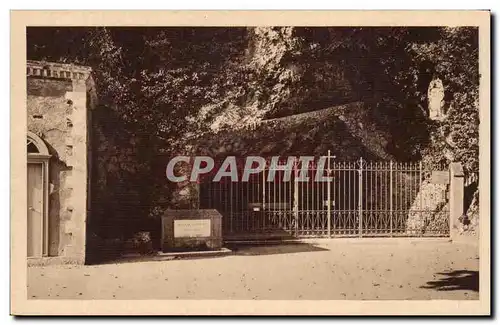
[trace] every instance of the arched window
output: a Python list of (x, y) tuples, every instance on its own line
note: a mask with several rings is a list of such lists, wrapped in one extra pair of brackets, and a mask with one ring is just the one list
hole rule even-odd
[(33, 133), (28, 131), (27, 138), (27, 151), (28, 155), (31, 154), (36, 154), (46, 156), (50, 155), (49, 154), (48, 149), (46, 145), (42, 139), (40, 137)]
[(39, 151), (38, 149), (31, 139), (28, 138), (27, 141), (27, 152), (30, 153), (39, 153)]

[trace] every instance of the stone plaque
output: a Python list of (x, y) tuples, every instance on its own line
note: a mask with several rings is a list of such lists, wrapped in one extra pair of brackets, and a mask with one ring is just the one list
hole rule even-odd
[(449, 173), (449, 171), (432, 171), (431, 178), (431, 183), (436, 184), (449, 184), (450, 180)]
[(185, 237), (209, 237), (210, 235), (211, 223), (210, 219), (190, 219), (185, 220), (174, 220), (174, 238)]
[(222, 248), (223, 241), (222, 238), (222, 215), (215, 209), (182, 209), (178, 210), (166, 210), (162, 218), (162, 252), (198, 250), (218, 250)]

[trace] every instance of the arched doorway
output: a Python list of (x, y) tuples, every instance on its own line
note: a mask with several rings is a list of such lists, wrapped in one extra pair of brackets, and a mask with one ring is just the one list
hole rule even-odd
[(32, 132), (28, 132), (27, 137), (27, 257), (40, 257), (48, 255), (48, 182), (49, 170), (48, 166), (50, 156), (47, 147), (42, 139)]

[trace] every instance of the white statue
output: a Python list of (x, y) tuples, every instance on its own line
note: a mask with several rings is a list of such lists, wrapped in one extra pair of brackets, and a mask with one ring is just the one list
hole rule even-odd
[(429, 118), (433, 120), (442, 120), (445, 118), (444, 109), (444, 89), (442, 81), (437, 77), (430, 82), (428, 90), (428, 100)]

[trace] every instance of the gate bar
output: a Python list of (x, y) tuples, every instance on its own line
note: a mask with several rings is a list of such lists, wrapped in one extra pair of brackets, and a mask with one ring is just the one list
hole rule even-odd
[(293, 195), (293, 212), (295, 223), (295, 230), (296, 236), (298, 236), (299, 228), (298, 226), (299, 222), (299, 195), (298, 172), (296, 164), (294, 164), (294, 175), (293, 182), (294, 186)]
[[(423, 220), (422, 216), (423, 214), (423, 210), (422, 212), (423, 206), (423, 195), (422, 191), (423, 187), (423, 177), (422, 173), (423, 173), (422, 161), (420, 161), (419, 164), (419, 186), (418, 190), (420, 193), (420, 208), (419, 206), (420, 214), (420, 220)], [(417, 194), (418, 196), (418, 193)]]
[[(233, 199), (234, 201), (233, 195), (234, 197), (233, 190), (233, 183), (231, 179), (230, 186), (230, 192), (229, 196), (230, 206), (230, 217), (231, 215), (230, 222), (230, 231), (232, 234), (233, 230), (233, 221), (234, 217), (233, 210)], [(226, 193), (226, 201), (227, 199), (227, 191)]]
[(358, 171), (359, 176), (358, 177), (358, 207), (359, 219), (358, 217), (359, 223), (359, 237), (362, 237), (362, 233), (363, 213), (362, 207), (363, 195), (363, 186), (362, 175), (363, 167), (362, 162), (363, 164), (363, 159), (364, 158), (360, 157), (360, 165)]
[(331, 172), (330, 159), (330, 150), (328, 150), (328, 154), (327, 158), (328, 164), (327, 174), (328, 172), (327, 179), (327, 205), (328, 203), (327, 210), (327, 214), (328, 216), (327, 221), (328, 233), (328, 237), (331, 238), (331, 191), (330, 176)]
[(390, 232), (392, 238), (393, 230), (393, 163), (391, 159), (390, 164), (390, 195), (389, 199), (390, 211)]

